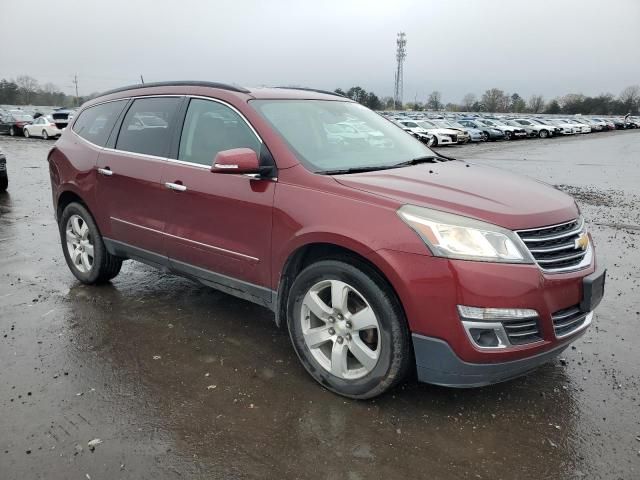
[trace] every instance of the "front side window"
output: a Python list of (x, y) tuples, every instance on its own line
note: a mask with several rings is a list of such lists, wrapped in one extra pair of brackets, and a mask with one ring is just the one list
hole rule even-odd
[(210, 166), (218, 152), (238, 148), (249, 148), (259, 154), (261, 143), (245, 121), (233, 110), (227, 106), (218, 102), (199, 99), (191, 99), (186, 116), (180, 142), (178, 160)]
[(309, 170), (319, 173), (329, 173), (341, 170), (358, 169), (384, 169), (419, 157), (436, 156), (431, 150), (390, 121), (361, 105), (352, 102), (325, 100), (283, 100), (251, 100), (250, 103), (265, 120), (276, 130), (292, 149), (300, 160)]
[(106, 103), (87, 108), (81, 112), (73, 125), (72, 130), (81, 137), (96, 145), (101, 146), (105, 145), (118, 117), (127, 103), (127, 99)]
[(135, 100), (129, 109), (122, 123), (116, 144), (116, 149), (124, 151), (156, 156), (166, 156), (170, 140), (176, 121), (176, 113), (181, 99), (177, 97), (155, 97), (153, 98), (140, 98)]

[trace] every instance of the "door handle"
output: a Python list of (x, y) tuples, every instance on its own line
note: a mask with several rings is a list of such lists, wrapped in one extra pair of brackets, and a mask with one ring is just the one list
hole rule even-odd
[(172, 183), (168, 182), (164, 184), (168, 189), (180, 192), (183, 192), (187, 190), (187, 187), (184, 185), (176, 183)]
[(104, 168), (98, 168), (97, 170), (99, 174), (107, 176), (111, 176), (113, 175), (113, 171), (108, 167)]

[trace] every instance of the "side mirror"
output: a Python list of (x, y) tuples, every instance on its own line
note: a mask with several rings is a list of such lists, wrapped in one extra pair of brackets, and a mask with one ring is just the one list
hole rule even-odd
[(215, 173), (232, 174), (259, 174), (260, 170), (259, 161), (256, 152), (248, 148), (237, 148), (218, 152), (211, 168), (211, 172)]

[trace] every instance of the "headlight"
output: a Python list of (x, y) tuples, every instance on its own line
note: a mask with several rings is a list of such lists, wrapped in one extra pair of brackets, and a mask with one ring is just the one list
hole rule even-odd
[(501, 130), (497, 129), (493, 129), (491, 130), (495, 133), (503, 133)]
[(430, 209), (409, 205), (405, 205), (398, 210), (399, 217), (416, 232), (435, 256), (458, 259), (510, 263), (534, 263), (525, 246), (514, 232), (495, 225), (466, 217)]

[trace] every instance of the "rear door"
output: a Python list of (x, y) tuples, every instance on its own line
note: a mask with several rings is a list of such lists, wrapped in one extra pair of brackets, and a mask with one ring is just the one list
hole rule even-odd
[(253, 128), (232, 106), (219, 101), (191, 97), (185, 116), (182, 130), (173, 159), (169, 160), (162, 179), (163, 184), (179, 185), (180, 189), (167, 190), (165, 199), (167, 248), (171, 268), (191, 273), (219, 286), (236, 285), (239, 290), (249, 291), (255, 297), (271, 295), (266, 288), (270, 282), (270, 262), (272, 215), (275, 181), (270, 179), (259, 180), (243, 175), (211, 173), (210, 168), (218, 151), (244, 147), (252, 149), (260, 156), (262, 165), (273, 165), (270, 154)]
[(166, 253), (164, 249), (163, 233), (165, 225), (165, 214), (162, 207), (166, 192), (161, 180), (172, 135), (175, 133), (177, 113), (183, 98), (178, 96), (139, 97), (130, 103), (117, 131), (112, 136), (109, 146), (100, 153), (97, 163), (97, 203), (102, 206), (103, 224), (107, 226), (103, 234), (108, 245), (118, 252), (134, 258), (139, 257), (147, 261), (162, 265), (166, 265)]

